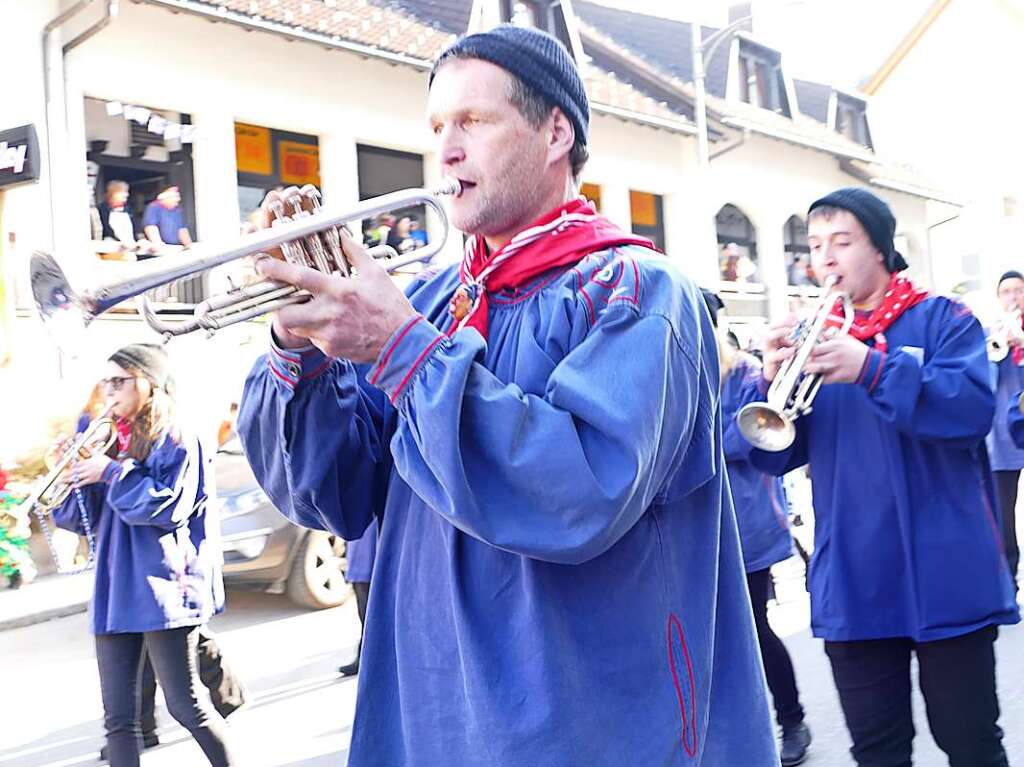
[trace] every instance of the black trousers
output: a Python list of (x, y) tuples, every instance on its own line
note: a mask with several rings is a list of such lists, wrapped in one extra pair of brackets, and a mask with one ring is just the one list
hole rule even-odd
[(226, 740), (224, 722), (220, 716), (209, 710), (197, 694), (200, 683), (197, 668), (198, 627), (184, 627), (153, 632), (96, 635), (95, 639), (107, 738), (107, 753), (112, 767), (138, 767), (140, 740), (138, 695), (143, 653), (147, 651), (164, 692), (169, 712), (184, 727), (190, 732), (213, 767), (221, 767), (233, 764)]
[(928, 723), (937, 744), (948, 755), (950, 767), (1007, 767), (1008, 763), (1002, 744), (1002, 732), (997, 724), (999, 709), (996, 691), (994, 643), (998, 630), (992, 626), (972, 633), (940, 641), (916, 643), (908, 639), (888, 639), (846, 642), (824, 642), (852, 743), (851, 753), (858, 767), (909, 767), (912, 763), (912, 741), (915, 734), (911, 701), (911, 653), (916, 652), (919, 666), (919, 685), (925, 701)]
[[(245, 703), (244, 690), (239, 680), (225, 660), (213, 633), (204, 625), (198, 629), (198, 643), (197, 652), (199, 680), (209, 691), (212, 705), (222, 717), (226, 718)], [(140, 698), (140, 724), (143, 737), (156, 731), (155, 708), (156, 680), (152, 664), (147, 652), (144, 657), (141, 681)]]
[(747, 574), (747, 582), (753, 610), (757, 635), (768, 686), (773, 698), (778, 724), (785, 730), (800, 724), (804, 719), (804, 711), (800, 702), (792, 662), (786, 647), (769, 625), (767, 617), (767, 606), (770, 576), (769, 568)]
[(993, 473), (1002, 519), (1002, 537), (1012, 579), (1016, 589), (1016, 577), (1019, 564), (1020, 554), (1016, 531), (1015, 509), (1017, 500), (1020, 469), (1010, 471), (994, 471)]

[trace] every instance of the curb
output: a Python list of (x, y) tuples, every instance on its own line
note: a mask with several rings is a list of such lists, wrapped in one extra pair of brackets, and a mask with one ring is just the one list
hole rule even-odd
[(0, 620), (0, 632), (24, 627), (88, 611), (88, 600), (79, 603), (69, 604), (43, 610), (33, 613), (19, 616), (9, 619)]

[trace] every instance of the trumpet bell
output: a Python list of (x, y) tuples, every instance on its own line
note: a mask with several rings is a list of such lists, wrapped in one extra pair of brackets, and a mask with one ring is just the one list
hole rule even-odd
[(737, 425), (742, 435), (756, 448), (770, 452), (780, 452), (791, 446), (795, 438), (795, 427), (793, 421), (762, 401), (745, 405), (737, 415)]
[(94, 315), (84, 307), (84, 302), (72, 287), (64, 272), (54, 258), (48, 254), (37, 251), (32, 256), (30, 262), (30, 280), (35, 306), (48, 331), (56, 344), (66, 354), (76, 357), (76, 351), (83, 348), (82, 341), (85, 330)]

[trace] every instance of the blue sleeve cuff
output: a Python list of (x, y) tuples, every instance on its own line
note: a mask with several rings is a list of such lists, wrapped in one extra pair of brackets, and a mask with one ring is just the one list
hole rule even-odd
[(316, 378), (324, 372), (330, 365), (331, 359), (313, 345), (309, 345), (295, 349), (286, 349), (279, 346), (271, 329), (271, 348), (268, 357), (268, 363), (271, 371), (276, 378), (288, 387), (293, 390), (297, 387), (300, 381)]
[(421, 315), (417, 315), (406, 322), (396, 331), (383, 347), (377, 360), (366, 376), (368, 382), (385, 392), (393, 404), (397, 403), (403, 392), (406, 391), (413, 377), (435, 349), (439, 347), (447, 337), (432, 325)]
[(873, 348), (869, 350), (856, 383), (865, 387), (870, 394), (877, 386), (882, 374), (887, 354), (877, 349)]

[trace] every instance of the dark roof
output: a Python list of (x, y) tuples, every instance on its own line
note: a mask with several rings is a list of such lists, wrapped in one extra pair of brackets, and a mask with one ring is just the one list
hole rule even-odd
[(806, 80), (794, 79), (793, 82), (798, 102), (800, 112), (822, 123), (827, 123), (828, 109), (829, 103), (833, 90), (831, 86)]
[[(580, 21), (591, 26), (660, 70), (685, 82), (692, 82), (692, 66), (691, 23), (610, 8), (581, 0), (576, 0), (573, 7)], [(726, 90), (729, 45), (722, 44), (706, 67), (707, 90), (710, 94), (724, 98)], [(702, 40), (717, 32), (717, 28), (701, 27)]]
[(389, 7), (399, 9), (425, 23), (455, 34), (463, 34), (468, 26), (472, 5), (472, 0), (368, 0), (369, 4), (384, 8)]

